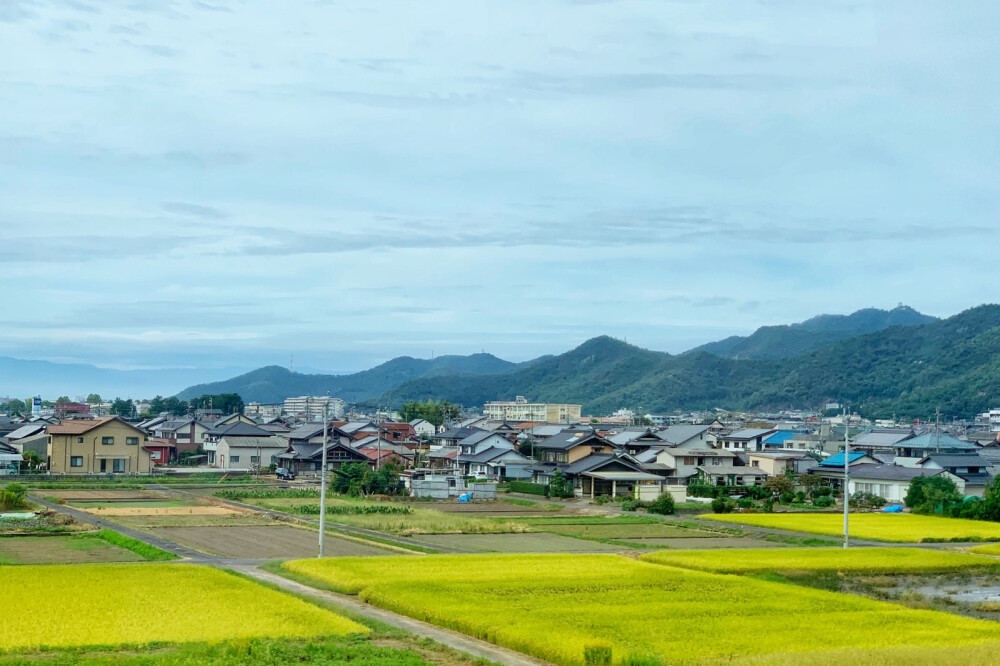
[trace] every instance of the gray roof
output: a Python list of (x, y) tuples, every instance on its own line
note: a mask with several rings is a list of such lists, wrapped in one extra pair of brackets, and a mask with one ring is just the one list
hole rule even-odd
[(435, 435), (435, 439), (462, 440), (477, 432), (487, 432), (480, 428), (470, 427), (458, 427), (454, 428), (451, 428), (442, 433)]
[(323, 431), (323, 424), (309, 423), (305, 423), (284, 434), (290, 440), (310, 439), (316, 436), (321, 436)]
[(478, 463), (486, 463), (491, 461), (506, 454), (512, 454), (522, 458), (525, 463), (529, 463), (533, 461), (511, 449), (495, 447), (491, 447), (484, 451), (474, 455), (462, 456), (457, 457), (459, 462)]
[(676, 445), (681, 444), (708, 431), (711, 426), (705, 425), (672, 425), (656, 433), (659, 438), (671, 444)]
[(230, 448), (278, 448), (285, 449), (288, 445), (285, 439), (276, 436), (260, 437), (225, 436), (222, 438)]
[(720, 465), (710, 465), (708, 466), (699, 466), (698, 469), (703, 471), (707, 474), (712, 476), (725, 475), (754, 476), (768, 476), (768, 473), (756, 467), (748, 466)]
[(565, 474), (579, 474), (597, 469), (612, 462), (618, 462), (636, 471), (643, 471), (641, 466), (636, 464), (629, 459), (620, 455), (603, 453), (589, 455), (568, 465), (564, 469)]
[(775, 429), (744, 429), (722, 436), (723, 439), (729, 439), (746, 440), (755, 439), (775, 432)]
[(238, 437), (271, 437), (272, 433), (257, 426), (244, 422), (240, 421), (235, 423), (211, 430), (210, 434), (227, 438)]
[(976, 452), (968, 453), (929, 453), (920, 463), (930, 460), (946, 468), (953, 467), (986, 467), (989, 463)]
[(923, 476), (931, 477), (940, 474), (945, 470), (905, 467), (898, 465), (883, 465), (868, 463), (856, 465), (850, 468), (851, 478), (855, 480), (900, 481), (910, 481), (915, 478)]
[(459, 441), (458, 444), (465, 446), (471, 446), (479, 443), (497, 434), (491, 431), (482, 430), (473, 433)]
[(610, 445), (608, 441), (600, 437), (591, 431), (567, 431), (551, 437), (537, 444), (538, 448), (567, 450), (581, 444), (589, 441), (596, 445)]
[(924, 450), (933, 451), (939, 448), (943, 451), (948, 450), (977, 450), (980, 448), (975, 444), (967, 441), (963, 441), (945, 433), (936, 434), (932, 432), (930, 432), (905, 440), (897, 444), (897, 448), (926, 449)]
[(37, 434), (45, 430), (45, 425), (35, 424), (28, 424), (30, 425), (25, 425), (7, 434), (6, 439), (9, 441), (26, 438)]
[(909, 439), (913, 436), (912, 431), (899, 432), (897, 431), (874, 431), (861, 434), (857, 437), (852, 445), (860, 447), (884, 447), (891, 448), (899, 442)]
[(542, 424), (535, 426), (529, 431), (532, 436), (539, 437), (550, 437), (558, 434), (567, 428), (565, 425), (557, 424)]
[(369, 421), (352, 421), (338, 427), (344, 432), (352, 435), (358, 431), (370, 426), (375, 426)]

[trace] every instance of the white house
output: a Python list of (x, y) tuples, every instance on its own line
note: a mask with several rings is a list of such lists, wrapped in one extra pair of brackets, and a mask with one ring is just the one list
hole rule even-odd
[(960, 493), (965, 494), (965, 481), (947, 471), (939, 469), (916, 468), (890, 464), (873, 464), (863, 463), (850, 467), (849, 492), (853, 494), (859, 492), (868, 493), (882, 497), (892, 503), (903, 503), (911, 482), (915, 478), (923, 476), (928, 477), (943, 475), (954, 482)]
[(266, 467), (273, 463), (279, 463), (278, 455), (287, 450), (288, 445), (286, 440), (278, 436), (258, 437), (222, 436), (216, 444), (215, 457), (215, 466), (222, 469), (242, 471), (249, 471), (258, 465)]
[(419, 438), (428, 438), (433, 437), (436, 433), (436, 429), (434, 425), (423, 419), (417, 419), (410, 421), (410, 423)]

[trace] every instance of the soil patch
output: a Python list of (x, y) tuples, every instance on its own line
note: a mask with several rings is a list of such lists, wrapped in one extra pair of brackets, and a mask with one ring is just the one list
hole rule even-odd
[[(314, 557), (318, 549), (318, 534), (314, 531), (285, 526), (266, 527), (178, 527), (150, 529), (150, 533), (187, 547), (223, 557), (246, 558), (295, 558)], [(328, 534), (325, 540), (325, 554), (330, 557), (355, 556), (381, 556), (392, 555), (392, 551), (336, 537)]]
[(97, 516), (199, 516), (221, 516), (241, 513), (240, 511), (226, 507), (218, 506), (202, 506), (158, 507), (134, 506), (108, 506), (110, 507), (80, 508), (85, 511)]
[(64, 564), (110, 562), (127, 562), (144, 561), (140, 555), (108, 543), (93, 535), (84, 534), (72, 536), (33, 537), (0, 537), (0, 564)]

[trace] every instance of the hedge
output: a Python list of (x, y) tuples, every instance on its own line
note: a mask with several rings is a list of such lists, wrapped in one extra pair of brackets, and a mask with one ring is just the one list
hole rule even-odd
[(541, 495), (545, 496), (548, 492), (548, 486), (545, 484), (541, 484), (522, 481), (509, 481), (509, 491), (527, 494)]

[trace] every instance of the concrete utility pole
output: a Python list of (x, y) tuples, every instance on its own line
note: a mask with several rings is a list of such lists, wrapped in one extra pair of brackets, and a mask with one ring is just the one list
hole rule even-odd
[(324, 404), (323, 415), (323, 435), (321, 461), (321, 482), (320, 505), (319, 530), (319, 548), (318, 557), (322, 558), (324, 554), (325, 518), (325, 506), (327, 482), (327, 465), (328, 431), (329, 426), (328, 413), (328, 402)]
[(845, 420), (844, 461), (844, 484), (843, 488), (844, 504), (843, 527), (843, 548), (848, 548), (849, 544), (849, 457), (850, 453), (849, 446), (849, 421), (847, 417), (846, 409), (844, 410)]

